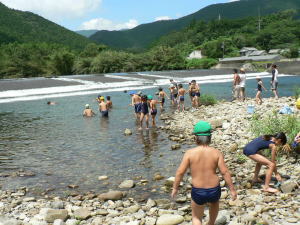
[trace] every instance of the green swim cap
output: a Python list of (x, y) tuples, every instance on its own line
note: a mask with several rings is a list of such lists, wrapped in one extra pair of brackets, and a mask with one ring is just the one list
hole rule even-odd
[(210, 136), (211, 134), (211, 124), (207, 122), (203, 121), (199, 121), (194, 127), (193, 134), (197, 136)]
[(147, 96), (148, 100), (152, 100), (153, 98), (153, 96), (151, 95), (149, 95)]

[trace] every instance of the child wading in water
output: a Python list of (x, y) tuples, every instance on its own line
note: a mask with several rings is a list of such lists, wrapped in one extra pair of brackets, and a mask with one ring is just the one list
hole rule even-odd
[(261, 98), (262, 92), (262, 87), (266, 92), (267, 90), (263, 85), (263, 83), (260, 77), (256, 77), (257, 83), (257, 93), (255, 99), (256, 97), (256, 103), (258, 104), (262, 104), (262, 96)]
[(152, 119), (152, 126), (156, 126), (156, 123), (155, 118), (157, 114), (157, 110), (156, 105), (158, 102), (156, 99), (155, 101), (151, 95), (148, 95), (148, 99), (150, 108), (150, 112)]
[(159, 95), (160, 105), (161, 110), (163, 110), (164, 105), (165, 101), (166, 98), (170, 99), (167, 95), (163, 90), (164, 89), (160, 87), (158, 90), (159, 90), (158, 97)]
[(187, 151), (184, 155), (181, 163), (176, 173), (175, 181), (173, 185), (173, 190), (171, 195), (174, 199), (178, 191), (179, 185), (187, 169), (190, 170), (192, 178), (192, 189), (191, 193), (192, 201), (191, 205), (192, 209), (192, 225), (202, 225), (202, 218), (204, 214), (204, 204), (209, 203), (209, 220), (208, 224), (211, 225), (215, 224), (219, 209), (219, 201), (221, 194), (221, 188), (219, 182), (219, 178), (216, 172), (218, 168), (228, 186), (233, 200), (237, 199), (237, 194), (233, 185), (230, 173), (225, 163), (222, 153), (218, 150), (209, 146), (211, 139), (211, 124), (201, 121), (195, 125), (193, 134), (195, 135), (195, 140), (198, 146)]
[(146, 129), (150, 128), (149, 127), (149, 110), (148, 106), (147, 97), (148, 96), (144, 95), (141, 98), (141, 109), (140, 113), (141, 111), (140, 120), (140, 128), (138, 129), (142, 130), (143, 125), (143, 121), (145, 117), (146, 123)]
[(106, 103), (108, 107), (108, 109), (112, 109), (113, 103), (112, 105), (111, 97), (109, 96), (107, 96), (106, 99), (107, 100)]
[(178, 87), (179, 88), (178, 93), (178, 105), (177, 107), (179, 112), (181, 107), (182, 107), (182, 111), (186, 110), (185, 109), (184, 102), (184, 96), (186, 92), (186, 90), (184, 89), (182, 84), (179, 84)]
[[(268, 171), (267, 171), (265, 180), (265, 184), (263, 188), (264, 191), (272, 193), (275, 193), (279, 190), (269, 187), (269, 186), (273, 172), (275, 173), (276, 178), (280, 183), (282, 179), (280, 175), (277, 171), (276, 164), (276, 156), (277, 146), (285, 145), (287, 141), (286, 135), (282, 132), (274, 135), (265, 135), (257, 138), (252, 141), (246, 145), (243, 151), (244, 154), (251, 159), (256, 162), (256, 165), (254, 174), (253, 183), (262, 182), (259, 178), (259, 173), (262, 165), (268, 166)], [(259, 153), (259, 151), (264, 149), (271, 149), (271, 161)]]

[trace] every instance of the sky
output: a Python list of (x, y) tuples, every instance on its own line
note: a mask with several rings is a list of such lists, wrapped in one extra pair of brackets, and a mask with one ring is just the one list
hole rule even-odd
[(20, 10), (33, 12), (43, 17), (71, 30), (88, 30), (92, 29), (101, 30), (111, 30), (130, 29), (140, 24), (161, 20), (175, 19), (195, 12), (209, 5), (213, 4), (231, 2), (237, 0), (0, 0), (4, 4), (9, 7)]

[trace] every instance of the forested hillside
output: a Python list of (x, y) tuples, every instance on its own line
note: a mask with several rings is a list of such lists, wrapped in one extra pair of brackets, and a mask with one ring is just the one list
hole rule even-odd
[[(287, 48), (291, 50), (285, 55), (288, 57), (298, 57), (298, 49), (300, 46), (300, 21), (294, 17), (299, 13), (293, 10), (287, 11), (267, 16), (261, 18), (261, 29), (259, 30), (257, 17), (252, 17), (234, 20), (225, 19), (206, 22), (200, 21), (191, 23), (190, 25), (183, 29), (163, 37), (154, 44), (148, 51), (141, 53), (134, 53), (110, 49), (103, 45), (89, 44), (81, 51), (71, 49), (62, 45), (42, 43), (38, 44), (20, 44), (16, 43), (12, 44), (2, 45), (0, 49), (0, 78), (9, 77), (21, 77), (78, 74), (93, 74), (115, 72), (148, 71), (157, 70), (197, 69), (198, 68), (207, 69), (216, 64), (219, 58), (223, 56), (223, 48), (226, 57), (239, 55), (239, 49), (246, 46), (252, 46), (266, 50), (273, 48)], [(194, 49), (201, 49), (207, 57), (203, 59), (198, 59), (188, 60), (187, 57)]]
[(0, 44), (10, 43), (15, 42), (23, 43), (36, 42), (45, 42), (50, 43), (61, 44), (69, 47), (75, 49), (83, 49), (87, 44), (91, 42), (90, 40), (80, 35), (41, 17), (37, 15), (30, 12), (25, 12), (17, 10), (10, 9), (1, 3), (0, 4)]
[(97, 30), (77, 30), (79, 31), (74, 31), (77, 33), (83, 36), (88, 37), (89, 37), (99, 31)]
[[(289, 9), (300, 9), (300, 0), (241, 0), (235, 2), (211, 5), (202, 9), (195, 13), (175, 20), (163, 21), (153, 22), (155, 23), (144, 24), (130, 30), (118, 31), (100, 31), (91, 36), (90, 39), (117, 49), (125, 49), (142, 50), (148, 48), (152, 43), (154, 41), (171, 32), (180, 30), (188, 25), (194, 20), (199, 21), (197, 20), (209, 21), (218, 19), (220, 15), (221, 19), (231, 19), (246, 18), (250, 16), (267, 15)], [(296, 15), (299, 17), (300, 14)]]

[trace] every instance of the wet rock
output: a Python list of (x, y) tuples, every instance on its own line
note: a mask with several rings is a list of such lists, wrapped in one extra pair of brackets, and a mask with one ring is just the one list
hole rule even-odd
[(103, 180), (107, 180), (108, 178), (108, 176), (100, 176), (99, 175), (98, 180), (102, 181)]
[(74, 214), (75, 218), (81, 220), (85, 220), (91, 216), (91, 213), (89, 209), (85, 208), (80, 208), (76, 210), (75, 209)]
[(285, 181), (283, 184), (282, 183), (280, 187), (283, 193), (289, 193), (291, 192), (298, 186), (296, 182), (292, 180), (288, 181)]
[(50, 203), (51, 208), (56, 209), (64, 209), (64, 202), (62, 201), (55, 201)]
[(177, 203), (185, 203), (187, 201), (187, 197), (185, 196), (181, 196), (183, 197), (179, 197), (175, 200), (176, 202)]
[(165, 215), (160, 216), (157, 221), (156, 224), (157, 225), (176, 225), (182, 223), (184, 221), (184, 217), (179, 215), (167, 214), (163, 214)]
[(133, 206), (126, 208), (125, 208), (123, 212), (127, 214), (137, 213), (135, 212), (139, 211), (140, 207), (139, 205), (133, 205)]
[(238, 145), (239, 144), (235, 143), (231, 145), (230, 144), (229, 151), (232, 152), (236, 152), (238, 149)]
[(165, 186), (172, 187), (175, 181), (175, 177), (169, 177), (165, 182)]
[(175, 145), (171, 145), (171, 150), (177, 150), (181, 148), (181, 145), (179, 144), (173, 144)]
[(122, 182), (119, 186), (119, 188), (130, 189), (128, 188), (133, 188), (135, 185), (134, 181), (132, 180), (126, 180)]
[(156, 206), (156, 202), (154, 200), (150, 199), (148, 199), (146, 205), (146, 207), (150, 209), (151, 208), (155, 206)]
[(161, 173), (157, 173), (155, 174), (153, 179), (156, 180), (161, 180), (165, 178), (165, 177), (160, 174)]
[(101, 194), (98, 197), (102, 200), (119, 200), (123, 198), (123, 193), (120, 191), (109, 191), (109, 192)]
[(74, 184), (70, 184), (69, 186), (68, 184), (68, 188), (73, 189), (80, 187), (79, 186)]
[(124, 135), (126, 135), (127, 136), (132, 135), (132, 131), (130, 129), (126, 128), (124, 131)]
[(221, 128), (223, 124), (223, 120), (219, 119), (215, 120), (213, 120), (209, 121), (212, 127), (212, 129)]

